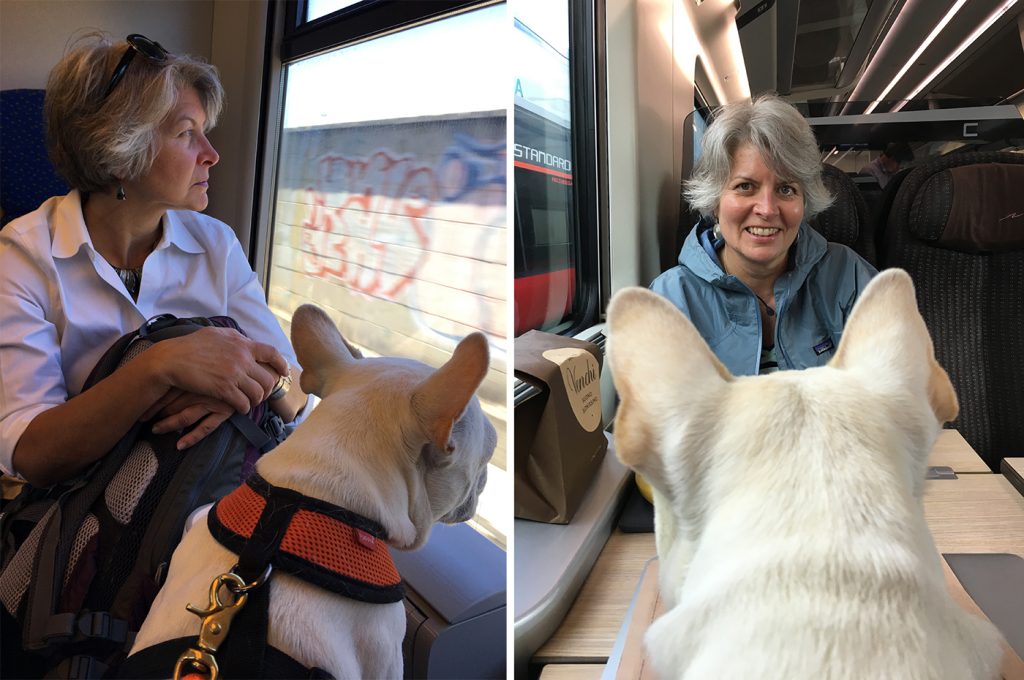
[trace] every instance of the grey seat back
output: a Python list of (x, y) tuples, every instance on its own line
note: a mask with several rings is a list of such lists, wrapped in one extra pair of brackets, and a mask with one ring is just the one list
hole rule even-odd
[(1024, 452), (1024, 238), (1024, 154), (986, 152), (954, 155), (929, 161), (911, 171), (898, 188), (882, 240), (882, 265), (906, 269), (914, 279), (919, 306), (933, 339), (937, 358), (949, 374), (960, 401), (960, 415), (953, 424), (995, 472), (1002, 458)]
[(873, 265), (877, 264), (876, 249), (874, 239), (875, 231), (864, 199), (854, 183), (843, 171), (831, 165), (822, 164), (822, 178), (825, 185), (834, 198), (833, 204), (827, 209), (809, 220), (809, 224), (829, 241), (843, 244), (854, 250)]

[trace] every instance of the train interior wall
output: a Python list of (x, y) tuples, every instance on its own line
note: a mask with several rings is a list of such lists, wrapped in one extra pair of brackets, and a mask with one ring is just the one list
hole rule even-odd
[(119, 41), (131, 33), (141, 33), (157, 41), (170, 50), (204, 58), (218, 68), (226, 91), (226, 103), (217, 128), (211, 134), (211, 141), (222, 156), (214, 173), (208, 213), (233, 227), (244, 247), (249, 246), (260, 100), (267, 7), (265, 0), (238, 2), (231, 0), (94, 0), (87, 2), (68, 2), (60, 0), (4, 0), (0, 5), (0, 89), (44, 89), (49, 71), (57, 63), (76, 35), (93, 30), (103, 30)]

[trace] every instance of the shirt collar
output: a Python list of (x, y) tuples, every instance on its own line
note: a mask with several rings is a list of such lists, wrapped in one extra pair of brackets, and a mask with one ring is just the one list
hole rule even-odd
[(73, 256), (85, 245), (94, 250), (91, 238), (85, 225), (83, 216), (80, 192), (76, 188), (58, 202), (53, 220), (54, 224), (54, 230), (51, 248), (51, 254), (56, 258), (69, 258)]
[[(80, 191), (72, 190), (57, 206), (54, 218), (54, 231), (51, 252), (55, 258), (71, 258), (84, 246), (95, 251), (89, 232), (85, 225)], [(158, 250), (173, 245), (181, 251), (195, 254), (204, 253), (205, 249), (184, 225), (177, 211), (168, 211), (163, 218), (163, 234), (155, 249)]]
[(172, 244), (184, 252), (197, 254), (206, 252), (204, 248), (184, 225), (177, 211), (168, 211), (164, 216), (163, 221), (164, 229), (162, 238), (155, 248), (160, 249)]

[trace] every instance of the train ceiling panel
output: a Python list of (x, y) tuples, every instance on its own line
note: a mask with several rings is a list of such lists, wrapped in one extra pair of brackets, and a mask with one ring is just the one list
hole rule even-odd
[[(751, 89), (755, 93), (774, 90), (795, 101), (832, 101), (839, 110), (843, 101), (962, 98), (978, 103), (991, 103), (1022, 96), (1024, 85), (1024, 51), (1019, 20), (1024, 4), (1015, 0), (801, 0), (764, 0), (742, 7), (737, 22)], [(882, 111), (895, 107), (888, 103)]]

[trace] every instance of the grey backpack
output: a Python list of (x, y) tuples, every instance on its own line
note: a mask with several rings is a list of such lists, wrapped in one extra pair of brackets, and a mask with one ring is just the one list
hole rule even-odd
[[(190, 512), (223, 496), (247, 477), (258, 457), (278, 444), (287, 435), (281, 420), (263, 403), (247, 415), (236, 414), (200, 442), (183, 452), (175, 449), (180, 433), (152, 434), (149, 427), (138, 422), (110, 451), (74, 480), (45, 489), (27, 486), (0, 511), (0, 620), (3, 643), (0, 671), (1, 677), (102, 677), (122, 661), (162, 582)], [(157, 342), (213, 325), (241, 329), (228, 317), (180, 319), (164, 314), (119, 339), (103, 356), (86, 382), (85, 390)]]

